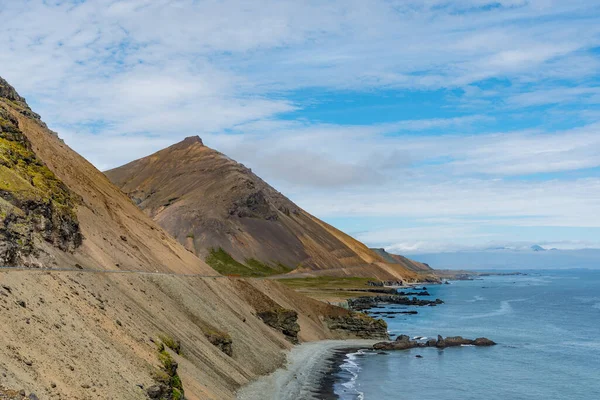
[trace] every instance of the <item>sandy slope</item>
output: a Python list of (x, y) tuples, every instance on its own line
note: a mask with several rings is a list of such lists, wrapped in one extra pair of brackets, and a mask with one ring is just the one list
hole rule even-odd
[[(247, 299), (267, 297), (285, 307), (297, 310), (300, 314), (300, 340), (320, 340), (337, 337), (320, 322), (325, 314), (346, 312), (302, 296), (275, 282), (258, 280), (244, 281), (222, 277), (206, 278), (166, 275), (30, 271), (0, 271), (0, 350), (0, 376), (7, 387), (34, 392), (41, 398), (68, 399), (145, 399), (145, 393), (135, 385), (149, 386), (153, 384), (152, 374), (158, 367), (156, 347), (152, 340), (160, 334), (167, 334), (181, 341), (184, 357), (174, 355), (180, 366), (180, 372), (186, 391), (186, 398), (224, 400), (233, 398), (235, 390), (261, 375), (270, 373), (284, 363), (286, 350), (292, 346), (280, 333), (264, 324), (256, 315), (256, 306)], [(227, 332), (233, 340), (233, 357), (229, 357), (207, 341), (203, 333), (207, 329)]]
[(237, 397), (238, 400), (306, 400), (319, 399), (315, 394), (319, 387), (320, 380), (330, 367), (329, 359), (333, 354), (334, 350), (338, 349), (355, 347), (360, 348), (369, 348), (376, 342), (364, 340), (328, 340), (324, 341), (306, 343), (293, 348), (288, 355), (287, 366), (279, 369), (267, 376), (263, 377), (240, 390)]

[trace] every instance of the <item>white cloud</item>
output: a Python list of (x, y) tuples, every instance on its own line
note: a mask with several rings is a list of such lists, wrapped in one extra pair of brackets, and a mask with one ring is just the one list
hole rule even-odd
[[(252, 2), (172, 0), (0, 1), (0, 18), (3, 30), (0, 40), (0, 74), (14, 84), (49, 124), (73, 147), (103, 170), (151, 153), (188, 135), (201, 134), (206, 143), (243, 162), (317, 215), (382, 215), (411, 216), (424, 219), (462, 217), (521, 216), (505, 224), (522, 225), (598, 226), (597, 180), (584, 178), (523, 182), (512, 180), (521, 175), (577, 171), (600, 166), (599, 98), (598, 85), (600, 30), (598, 1), (520, 0), (420, 0), (398, 1), (372, 0), (292, 1), (264, 0)], [(306, 89), (332, 92), (394, 90), (408, 94), (435, 91), (446, 98), (446, 109), (461, 110), (447, 117), (403, 117), (392, 123), (361, 125), (322, 123), (305, 119), (281, 120), (282, 114), (297, 111), (310, 104), (296, 100), (289, 92)], [(485, 124), (501, 121), (509, 113), (540, 106), (554, 109), (539, 115), (545, 121), (551, 117), (577, 120), (558, 129), (505, 129), (490, 133)], [(446, 237), (460, 231), (467, 242), (477, 241), (461, 220), (449, 223)], [(442, 244), (425, 234), (416, 239), (395, 234), (406, 246)]]

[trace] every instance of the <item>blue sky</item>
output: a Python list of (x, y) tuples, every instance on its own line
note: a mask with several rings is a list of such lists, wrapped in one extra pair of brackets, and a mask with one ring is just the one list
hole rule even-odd
[(534, 243), (565, 249), (600, 248), (600, 8), (598, 1), (514, 0), (439, 0), (223, 1), (162, 0), (18, 1), (0, 0), (3, 33), (0, 37), (0, 75), (9, 80), (66, 142), (102, 170), (146, 155), (196, 133), (208, 144), (245, 164), (307, 210), (371, 245), (407, 254), (458, 250), (477, 250), (499, 246), (526, 248)]

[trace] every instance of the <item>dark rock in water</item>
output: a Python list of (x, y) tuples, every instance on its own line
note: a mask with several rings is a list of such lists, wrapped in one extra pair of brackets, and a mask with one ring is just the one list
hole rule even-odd
[(437, 339), (430, 339), (425, 342), (415, 340), (411, 340), (409, 336), (405, 335), (400, 335), (394, 342), (384, 342), (376, 343), (373, 347), (374, 350), (404, 350), (413, 348), (430, 347), (434, 347), (442, 349), (449, 347), (455, 347), (464, 345), (483, 346), (494, 346), (496, 343), (486, 338), (478, 338), (474, 340), (464, 338), (460, 336), (450, 337), (444, 338), (440, 335), (438, 335)]
[(482, 338), (477, 338), (474, 340), (473, 345), (478, 346), (492, 346), (497, 344), (493, 341), (484, 337), (480, 337)]
[(419, 354), (418, 354), (414, 357), (419, 358), (423, 358), (423, 356)]
[(410, 339), (411, 338), (407, 335), (401, 335), (397, 337), (396, 341), (409, 341)]
[(405, 296), (395, 295), (388, 295), (386, 296), (364, 296), (347, 300), (348, 305), (351, 309), (359, 311), (374, 308), (379, 308), (378, 304), (383, 303), (404, 305), (411, 306), (434, 306), (445, 303), (441, 299), (431, 300), (421, 300), (415, 297), (411, 298)]
[(398, 292), (397, 295), (402, 296), (430, 296), (430, 294), (428, 291), (414, 292), (408, 292), (400, 291), (402, 292)]
[(379, 352), (376, 354), (381, 355), (387, 355), (390, 353), (384, 352)]

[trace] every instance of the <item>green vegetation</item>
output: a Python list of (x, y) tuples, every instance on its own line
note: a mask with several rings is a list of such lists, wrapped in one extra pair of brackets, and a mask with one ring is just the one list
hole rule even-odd
[(345, 277), (331, 277), (321, 276), (323, 277), (305, 278), (292, 278), (278, 279), (279, 282), (295, 290), (308, 296), (319, 300), (334, 301), (341, 301), (346, 299), (370, 294), (370, 292), (364, 292), (372, 287), (368, 286), (368, 281), (373, 281), (373, 278)]
[(176, 362), (172, 357), (165, 346), (172, 349), (171, 345), (180, 351), (180, 347), (179, 342), (166, 335), (160, 335), (161, 342), (157, 346), (159, 360), (161, 364), (161, 370), (154, 374), (154, 378), (168, 388), (168, 393), (163, 394), (160, 400), (180, 400), (184, 399), (184, 391), (181, 379), (177, 372), (178, 366)]
[(189, 238), (194, 239), (195, 237), (194, 233), (191, 232), (187, 234), (186, 237), (187, 238)]
[(278, 281), (292, 288), (298, 289), (305, 288), (338, 289), (358, 289), (356, 288), (364, 289), (368, 288), (368, 282), (374, 280), (371, 278), (349, 277), (332, 277), (322, 276), (324, 277), (305, 278), (301, 278), (279, 279)]
[(253, 258), (246, 259), (244, 264), (236, 260), (222, 248), (211, 249), (209, 254), (205, 261), (214, 269), (223, 275), (227, 275), (249, 277), (262, 277), (290, 272), (292, 269), (280, 263), (279, 263), (274, 266), (269, 265)]
[(174, 339), (171, 336), (164, 334), (160, 335), (159, 334), (159, 338), (165, 346), (169, 348), (179, 355), (182, 354), (181, 350), (181, 346), (180, 342)]
[(35, 233), (63, 250), (70, 250), (80, 245), (82, 240), (74, 207), (80, 202), (79, 197), (72, 193), (36, 155), (26, 137), (20, 130), (18, 121), (9, 111), (8, 100), (3, 99), (4, 103), (0, 101), (0, 193), (3, 199), (0, 203), (0, 215), (5, 226), (4, 235), (6, 240), (12, 244), (5, 254), (0, 254), (4, 262), (19, 263), (20, 259), (15, 254), (29, 255), (36, 252)]

